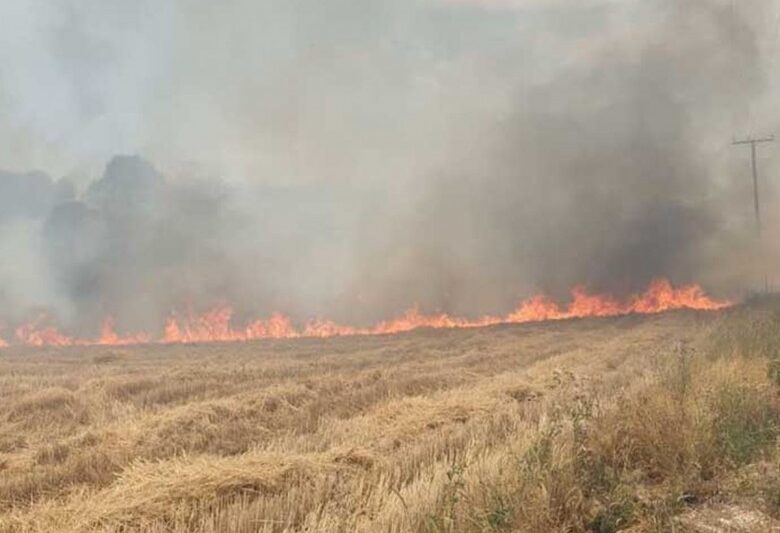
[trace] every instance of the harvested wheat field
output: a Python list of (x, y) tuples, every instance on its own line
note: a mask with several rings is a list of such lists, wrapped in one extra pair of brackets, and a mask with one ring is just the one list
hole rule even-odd
[(146, 532), (365, 531), (389, 532), (502, 531), (766, 531), (780, 524), (780, 475), (776, 453), (780, 407), (775, 357), (780, 357), (780, 307), (770, 300), (719, 312), (681, 311), (658, 315), (576, 320), (472, 329), (420, 330), (402, 335), (201, 345), (8, 349), (0, 353), (0, 532), (142, 531)]

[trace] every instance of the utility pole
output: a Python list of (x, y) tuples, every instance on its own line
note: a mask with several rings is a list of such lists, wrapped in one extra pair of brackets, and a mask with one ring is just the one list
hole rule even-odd
[[(762, 248), (761, 254), (765, 255), (763, 248), (762, 225), (760, 213), (759, 190), (756, 154), (757, 151), (756, 146), (758, 144), (772, 142), (775, 140), (774, 135), (762, 138), (754, 138), (750, 137), (745, 139), (733, 141), (732, 145), (744, 145), (749, 144), (751, 148), (751, 158), (754, 199), (754, 208), (756, 220), (756, 227), (759, 244)], [(764, 274), (764, 289), (767, 294), (769, 291), (768, 277), (766, 270), (766, 257), (762, 258)]]

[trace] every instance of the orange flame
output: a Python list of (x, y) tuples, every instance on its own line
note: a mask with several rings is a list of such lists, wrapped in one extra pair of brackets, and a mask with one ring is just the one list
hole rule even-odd
[(100, 336), (95, 342), (91, 343), (87, 341), (80, 342), (80, 344), (117, 345), (143, 344), (152, 342), (152, 337), (143, 333), (121, 337), (114, 331), (114, 322), (110, 316), (104, 320), (101, 330)]
[[(393, 334), (421, 328), (443, 329), (448, 328), (473, 328), (505, 323), (513, 324), (575, 318), (616, 316), (635, 313), (650, 314), (679, 309), (716, 310), (731, 306), (732, 302), (715, 300), (707, 296), (701, 287), (694, 284), (675, 288), (666, 278), (652, 281), (646, 291), (621, 302), (608, 295), (588, 293), (584, 287), (575, 287), (571, 293), (571, 300), (567, 307), (562, 307), (545, 295), (537, 295), (520, 302), (516, 309), (504, 317), (486, 316), (473, 320), (442, 314), (425, 315), (415, 306), (394, 319), (381, 322), (371, 327), (362, 328), (340, 325), (332, 321), (319, 319), (310, 321), (301, 329), (296, 329), (288, 317), (277, 313), (264, 320), (255, 320), (238, 329), (232, 326), (233, 309), (226, 305), (219, 306), (199, 316), (191, 314), (185, 316), (174, 313), (166, 320), (162, 337), (156, 340), (146, 334), (120, 336), (115, 332), (113, 319), (109, 318), (104, 321), (100, 336), (95, 339), (78, 339), (60, 333), (55, 327), (44, 325), (45, 317), (18, 327), (15, 332), (19, 344), (34, 346), (103, 345), (124, 345), (156, 342), (167, 343), (223, 342), (262, 339), (286, 339), (302, 337), (322, 337)], [(0, 339), (0, 348), (9, 344)]]
[(33, 346), (65, 346), (74, 344), (74, 339), (68, 336), (61, 334), (54, 326), (40, 326), (41, 322), (45, 320), (45, 317), (41, 317), (32, 323), (22, 325), (16, 328), (15, 333), (17, 339), (23, 344)]
[[(21, 344), (40, 347), (44, 346), (103, 345), (112, 345), (116, 346), (147, 343), (152, 342), (152, 338), (146, 334), (140, 334), (124, 336), (119, 336), (114, 330), (113, 318), (106, 318), (103, 323), (100, 336), (96, 339), (81, 339), (68, 336), (59, 332), (55, 326), (41, 324), (47, 320), (46, 316), (41, 316), (35, 321), (17, 327), (15, 331), (16, 340)], [(4, 344), (0, 343), (0, 347), (7, 347), (9, 343)]]

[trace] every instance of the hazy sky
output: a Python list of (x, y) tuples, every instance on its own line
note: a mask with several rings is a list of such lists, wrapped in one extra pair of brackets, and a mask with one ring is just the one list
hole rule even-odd
[[(247, 1), (4, 0), (0, 8), (0, 167), (16, 169), (38, 168), (60, 175), (82, 170), (96, 176), (112, 154), (137, 152), (174, 171), (197, 166), (225, 176), (263, 181), (401, 179), (421, 173), (481, 138), (480, 128), (491, 128), (521, 106), (524, 94), (574, 65), (581, 68), (602, 55), (641, 51), (675, 2), (620, 0), (420, 0)], [(771, 53), (775, 20), (762, 14), (771, 2), (739, 2), (738, 16), (754, 15), (760, 53)], [(735, 131), (749, 130), (747, 106), (732, 110)], [(756, 110), (754, 129), (767, 129), (765, 107)], [(728, 4), (714, 0), (695, 0), (683, 4)], [(718, 131), (712, 139), (728, 139), (731, 131)], [(733, 76), (755, 76), (748, 66)]]

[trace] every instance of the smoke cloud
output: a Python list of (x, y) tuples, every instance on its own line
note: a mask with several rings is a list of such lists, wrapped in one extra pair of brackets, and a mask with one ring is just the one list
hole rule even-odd
[(509, 311), (520, 298), (541, 290), (563, 298), (574, 285), (621, 295), (644, 288), (653, 277), (667, 276), (677, 283), (698, 282), (715, 292), (734, 297), (759, 286), (764, 265), (777, 280), (780, 251), (771, 236), (780, 226), (772, 144), (759, 150), (767, 257), (762, 256), (755, 237), (748, 150), (731, 146), (731, 137), (772, 132), (778, 104), (773, 63), (779, 49), (776, 6), (768, 0), (755, 3), (750, 11), (724, 0), (606, 0), (602, 1), (454, 0), (295, 2), (168, 2), (10, 2), (0, 6), (0, 141), (0, 168), (46, 170), (62, 179), (26, 170), (0, 171), (0, 330), (46, 311), (75, 333), (93, 333), (107, 315), (123, 330), (157, 331), (171, 311), (202, 311), (218, 303), (232, 303), (240, 318), (284, 312), (299, 320), (324, 316), (360, 325), (393, 316), (411, 305), (468, 316)]

